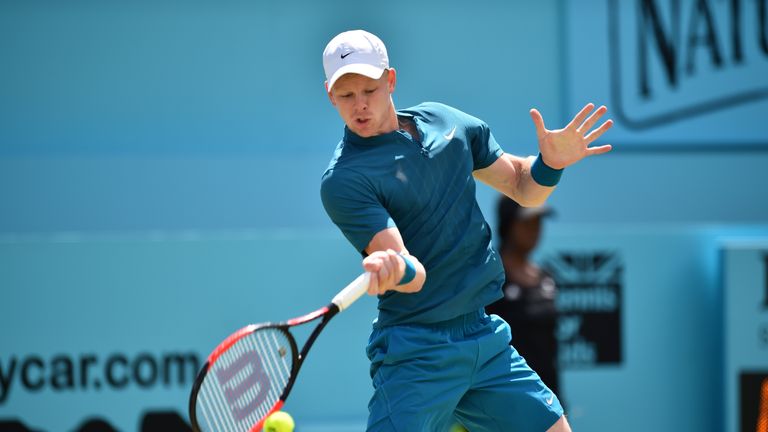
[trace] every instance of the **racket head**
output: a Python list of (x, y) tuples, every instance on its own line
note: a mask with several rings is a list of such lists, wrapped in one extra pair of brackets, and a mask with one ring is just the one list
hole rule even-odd
[(190, 395), (189, 414), (193, 429), (200, 432), (227, 431), (250, 431), (260, 427), (267, 416), (281, 407), (284, 400), (283, 394), (295, 375), (299, 362), (297, 343), (284, 324), (263, 324), (244, 327), (230, 336), (213, 351), (197, 376)]

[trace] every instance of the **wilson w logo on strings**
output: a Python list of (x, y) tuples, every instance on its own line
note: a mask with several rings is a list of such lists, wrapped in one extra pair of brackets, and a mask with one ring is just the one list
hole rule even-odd
[(216, 371), (217, 378), (224, 388), (224, 395), (233, 416), (237, 421), (241, 421), (255, 412), (265, 401), (271, 389), (271, 383), (265, 371), (263, 362), (257, 352), (245, 352), (225, 368)]

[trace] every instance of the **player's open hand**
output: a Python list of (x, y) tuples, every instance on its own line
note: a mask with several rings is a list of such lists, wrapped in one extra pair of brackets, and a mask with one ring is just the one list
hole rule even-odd
[(562, 169), (577, 162), (585, 157), (605, 153), (611, 150), (611, 145), (605, 145), (593, 147), (589, 147), (591, 143), (595, 141), (613, 125), (612, 119), (605, 121), (599, 127), (592, 129), (607, 111), (607, 107), (602, 106), (595, 110), (593, 104), (589, 103), (581, 110), (565, 128), (557, 130), (547, 130), (542, 116), (537, 109), (532, 109), (530, 113), (536, 128), (539, 145), (539, 150), (545, 163), (553, 169)]
[(369, 295), (381, 295), (390, 290), (395, 290), (405, 271), (405, 265), (403, 259), (394, 251), (389, 249), (385, 251), (377, 251), (366, 257), (363, 261), (363, 266), (366, 271), (371, 273), (371, 275), (368, 292)]

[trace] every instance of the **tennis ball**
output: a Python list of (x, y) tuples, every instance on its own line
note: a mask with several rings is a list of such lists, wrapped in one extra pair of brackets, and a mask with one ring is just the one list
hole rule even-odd
[(293, 432), (295, 425), (293, 418), (286, 412), (282, 411), (276, 411), (267, 418), (264, 424), (263, 431), (266, 432)]

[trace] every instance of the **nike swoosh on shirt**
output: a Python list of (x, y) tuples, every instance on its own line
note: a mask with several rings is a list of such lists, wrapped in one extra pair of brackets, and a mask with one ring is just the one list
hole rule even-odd
[(456, 126), (454, 126), (451, 131), (447, 134), (444, 135), (444, 137), (447, 141), (451, 141), (453, 138), (455, 134), (456, 128)]

